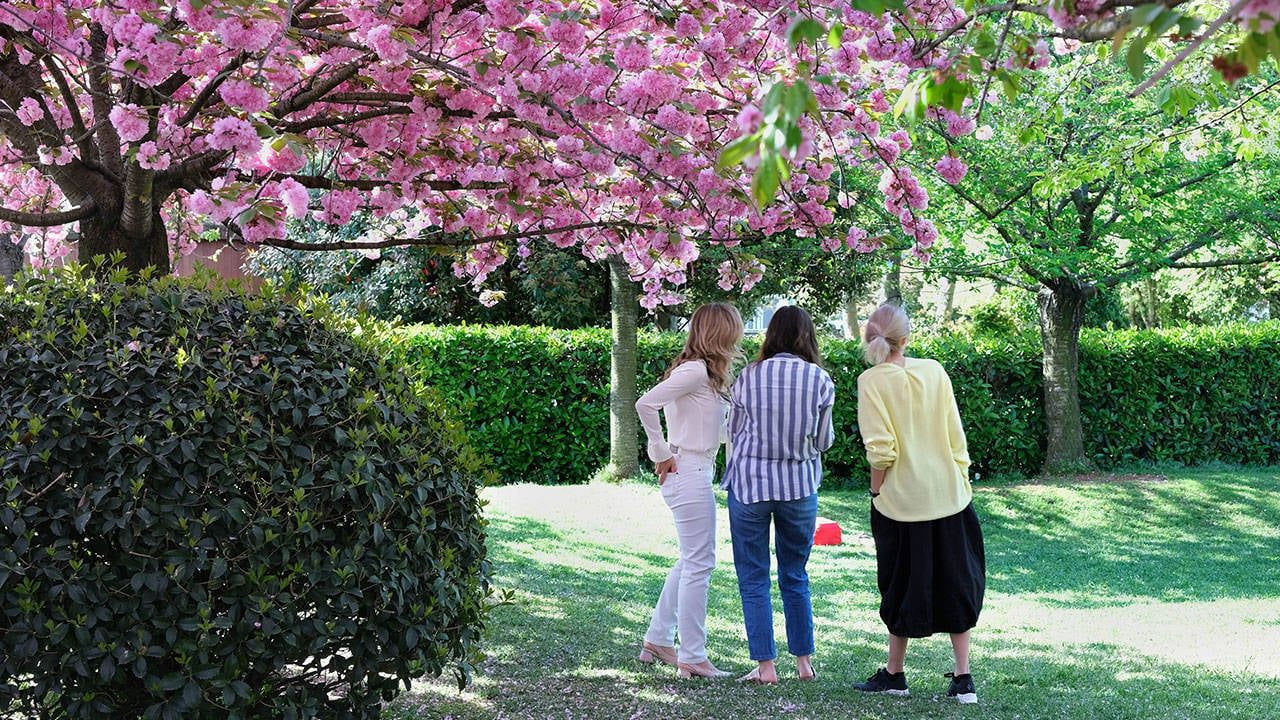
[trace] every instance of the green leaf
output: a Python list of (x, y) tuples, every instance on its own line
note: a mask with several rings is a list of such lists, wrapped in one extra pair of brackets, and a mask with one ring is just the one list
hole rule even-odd
[(812, 18), (802, 17), (792, 22), (787, 31), (786, 36), (789, 43), (793, 48), (804, 42), (815, 42), (821, 38), (827, 33), (827, 28)]
[(761, 134), (757, 132), (737, 138), (721, 151), (717, 164), (717, 169), (722, 170), (736, 166), (743, 162), (747, 158), (759, 150)]
[(774, 152), (767, 155), (762, 155), (761, 162), (752, 179), (751, 188), (752, 197), (758, 207), (763, 208), (769, 204), (775, 198), (780, 182), (776, 158)]
[(784, 97), (785, 105), (785, 117), (788, 124), (796, 122), (805, 114), (808, 108), (808, 85), (799, 81), (788, 87)]
[(828, 45), (833, 49), (839, 50), (842, 45), (842, 38), (844, 30), (844, 25), (840, 22), (834, 22), (830, 29), (827, 38)]
[(1161, 36), (1180, 21), (1182, 14), (1175, 11), (1165, 10), (1158, 15), (1149, 32), (1153, 36)]
[(1164, 5), (1157, 3), (1150, 3), (1136, 7), (1132, 12), (1130, 16), (1131, 23), (1136, 26), (1147, 26), (1152, 24), (1160, 14), (1166, 10)]
[(1126, 65), (1132, 77), (1136, 80), (1142, 79), (1148, 59), (1145, 50), (1147, 43), (1147, 37), (1133, 39), (1126, 53)]
[(885, 12), (886, 0), (853, 0), (851, 6), (856, 10), (875, 16), (881, 15)]
[(988, 29), (984, 28), (978, 35), (975, 41), (973, 49), (975, 53), (983, 57), (989, 58), (995, 53), (996, 47), (996, 41), (993, 35)]
[(998, 75), (1001, 82), (1004, 94), (1009, 101), (1015, 101), (1021, 92), (1021, 83), (1019, 77), (1015, 74), (1001, 70)]

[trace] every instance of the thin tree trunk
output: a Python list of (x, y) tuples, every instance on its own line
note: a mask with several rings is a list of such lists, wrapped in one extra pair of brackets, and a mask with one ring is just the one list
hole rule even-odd
[(629, 269), (621, 258), (613, 255), (608, 262), (610, 268), (612, 333), (611, 354), (610, 428), (610, 463), (617, 478), (629, 478), (639, 473), (638, 419), (635, 409), (637, 397), (637, 340), (638, 292), (636, 283), (630, 278)]
[(884, 285), (885, 303), (901, 306), (903, 302), (901, 284), (901, 273), (902, 251), (898, 250), (890, 260), (890, 267), (885, 276), (884, 281)]
[(1088, 470), (1092, 464), (1085, 455), (1079, 393), (1079, 340), (1085, 305), (1094, 288), (1064, 281), (1052, 287), (1042, 287), (1038, 294), (1043, 355), (1044, 408), (1047, 432), (1044, 471), (1047, 475)]
[(845, 337), (849, 339), (855, 339), (860, 338), (860, 325), (858, 317), (858, 299), (856, 293), (850, 292), (845, 298), (843, 312), (843, 321)]
[(943, 327), (949, 327), (954, 323), (955, 317), (955, 298), (957, 286), (957, 279), (954, 277), (946, 277), (947, 287), (941, 320)]
[(1158, 298), (1156, 280), (1154, 276), (1149, 276), (1144, 282), (1143, 294), (1144, 324), (1147, 329), (1151, 329), (1155, 328), (1159, 325), (1158, 302)]

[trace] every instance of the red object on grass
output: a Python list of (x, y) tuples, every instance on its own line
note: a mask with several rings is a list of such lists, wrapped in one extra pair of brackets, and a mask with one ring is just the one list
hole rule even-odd
[(842, 544), (842, 535), (840, 526), (836, 522), (823, 518), (818, 518), (817, 525), (814, 536), (814, 545), (838, 545)]

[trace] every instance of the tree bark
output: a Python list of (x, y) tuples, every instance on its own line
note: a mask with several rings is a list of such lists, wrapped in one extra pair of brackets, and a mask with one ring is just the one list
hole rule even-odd
[(636, 283), (632, 280), (626, 262), (614, 255), (609, 260), (611, 287), (611, 315), (612, 321), (610, 407), (610, 463), (616, 478), (634, 477), (639, 471), (638, 419), (635, 409), (637, 397), (637, 341), (638, 291)]
[(1159, 326), (1159, 301), (1156, 280), (1154, 276), (1149, 276), (1144, 282), (1143, 294), (1144, 324), (1147, 329), (1153, 329)]
[(0, 234), (0, 280), (7, 280), (22, 269), (24, 258), (23, 245), (14, 243), (9, 235)]
[(1095, 290), (1092, 286), (1064, 280), (1039, 290), (1038, 297), (1043, 355), (1044, 406), (1046, 426), (1046, 451), (1043, 471), (1047, 474), (1057, 474), (1089, 470), (1092, 464), (1085, 454), (1079, 394), (1079, 339), (1084, 316), (1085, 303)]
[(858, 298), (856, 294), (851, 292), (845, 297), (843, 313), (843, 320), (845, 337), (849, 339), (855, 339), (860, 338), (860, 325), (858, 317)]
[(955, 317), (955, 298), (958, 279), (953, 276), (946, 277), (947, 287), (942, 315), (940, 319), (943, 327), (949, 327), (954, 323)]
[(901, 285), (901, 271), (902, 253), (900, 249), (892, 256), (889, 269), (886, 273), (884, 280), (885, 303), (899, 306), (903, 306), (903, 301)]
[(131, 236), (114, 220), (95, 216), (81, 222), (80, 239), (77, 244), (80, 262), (86, 262), (95, 256), (110, 256), (119, 251), (124, 259), (117, 265), (136, 272), (148, 267), (154, 267), (157, 274), (168, 274), (171, 270), (167, 231), (157, 205), (152, 207), (153, 216), (147, 235)]

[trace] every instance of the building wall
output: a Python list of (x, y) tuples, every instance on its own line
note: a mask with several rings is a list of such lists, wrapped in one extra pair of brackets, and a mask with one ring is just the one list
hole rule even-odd
[(248, 254), (246, 250), (222, 241), (202, 241), (197, 243), (196, 249), (190, 254), (176, 258), (174, 265), (174, 273), (180, 276), (190, 276), (200, 266), (206, 267), (221, 277), (229, 279), (242, 279), (247, 287), (254, 289), (261, 287), (263, 280), (244, 271), (244, 265)]

